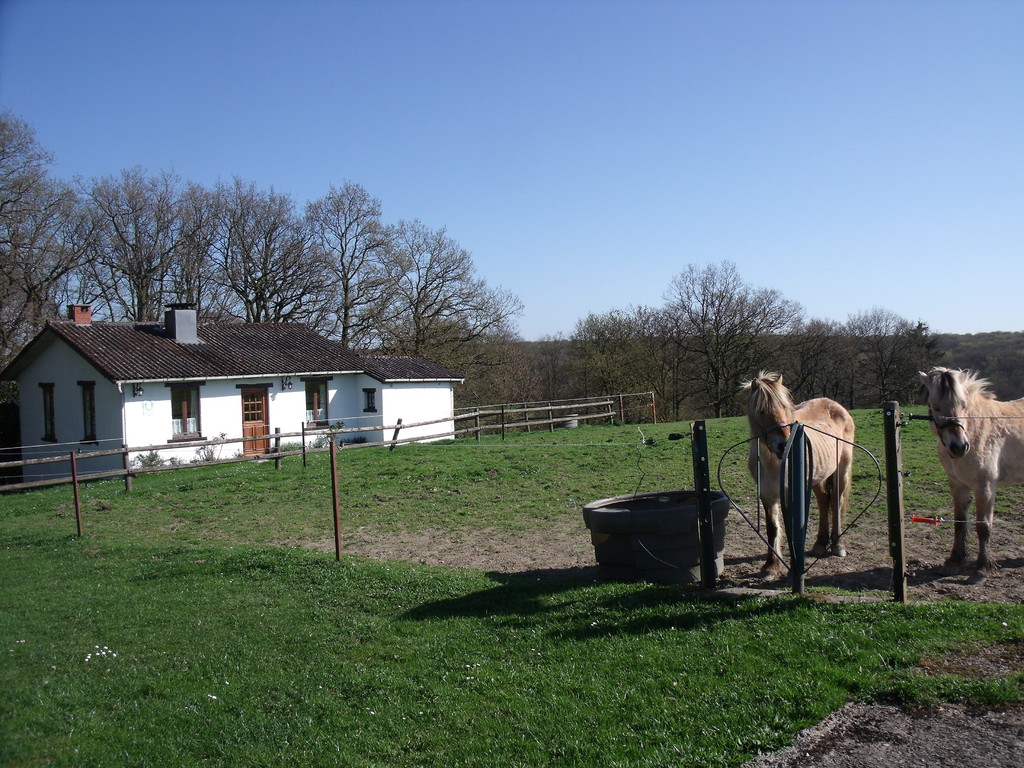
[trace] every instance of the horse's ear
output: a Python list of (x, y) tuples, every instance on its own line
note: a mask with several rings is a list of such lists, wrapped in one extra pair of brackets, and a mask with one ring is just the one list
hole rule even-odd
[(917, 400), (919, 404), (927, 404), (928, 396), (929, 396), (932, 382), (930, 374), (918, 371), (919, 383), (917, 394)]

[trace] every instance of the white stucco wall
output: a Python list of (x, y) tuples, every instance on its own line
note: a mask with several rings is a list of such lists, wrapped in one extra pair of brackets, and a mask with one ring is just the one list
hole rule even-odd
[[(20, 381), (20, 419), (22, 442), (22, 456), (23, 460), (68, 455), (73, 451), (80, 451), (84, 455), (92, 451), (120, 448), (125, 443), (121, 431), (120, 407), (121, 396), (116, 386), (63, 342), (58, 341), (45, 348)], [(81, 387), (79, 381), (95, 382), (96, 441), (83, 441), (85, 426)], [(53, 477), (66, 477), (70, 472), (70, 461), (28, 466), (23, 468), (24, 481), (44, 480)], [(53, 383), (56, 442), (44, 441), (44, 416), (43, 393), (39, 383)], [(121, 456), (94, 459), (81, 458), (78, 469), (82, 474), (122, 468)]]
[[(446, 383), (430, 382), (418, 383), (391, 383), (383, 386), (378, 396), (378, 405), (382, 410), (384, 425), (394, 425), (400, 417), (403, 423), (403, 427), (399, 434), (399, 438), (419, 438), (442, 439), (454, 431), (454, 421), (450, 419), (454, 410), (454, 398), (452, 385)], [(404, 426), (430, 420), (445, 418), (443, 422), (410, 427)], [(391, 439), (390, 433), (385, 439)]]
[[(380, 442), (392, 439), (398, 419), (402, 420), (403, 425), (398, 438), (418, 438), (444, 439), (435, 436), (453, 432), (454, 393), (453, 386), (447, 382), (412, 382), (384, 383), (364, 373), (353, 377), (353, 384), (337, 396), (343, 407), (345, 428), (367, 430), (356, 433), (342, 432), (342, 440), (363, 439), (367, 442)], [(368, 413), (365, 409), (367, 389), (375, 390), (376, 411)], [(404, 426), (434, 419), (446, 419), (439, 423), (415, 427)]]
[[(118, 385), (110, 381), (59, 338), (41, 350), (20, 378), (21, 429), (24, 459), (66, 455), (80, 450), (79, 471), (83, 474), (123, 468), (121, 455), (92, 459), (84, 458), (91, 451), (154, 446), (164, 461), (195, 462), (205, 451), (194, 444), (184, 447), (172, 440), (171, 389), (164, 381), (140, 382), (137, 389), (131, 382)], [(384, 429), (403, 419), (401, 438), (419, 437), (435, 439), (453, 430), (454, 389), (450, 383), (383, 383), (364, 374), (334, 374), (327, 382), (328, 418), (332, 425), (342, 419), (345, 429), (370, 428), (367, 432), (342, 432), (341, 440), (375, 442), (391, 439), (394, 429)], [(200, 428), (203, 439), (242, 437), (241, 385), (268, 385), (268, 432), (299, 433), (306, 418), (305, 384), (299, 376), (288, 378), (262, 376), (227, 380), (208, 380), (200, 386)], [(95, 382), (96, 440), (85, 442), (81, 381)], [(38, 383), (53, 383), (56, 442), (43, 441), (43, 392)], [(69, 475), (70, 462), (24, 466), (23, 475), (25, 482)], [(211, 447), (214, 456), (225, 459), (242, 453), (241, 442)], [(376, 412), (366, 412), (365, 388), (376, 390)], [(420, 427), (406, 426), (433, 418), (445, 421)], [(282, 444), (298, 444), (302, 437), (282, 437)], [(314, 432), (306, 436), (312, 445), (320, 435)], [(129, 459), (136, 460), (147, 452), (133, 452)]]
[[(272, 434), (278, 429), (284, 435), (301, 432), (306, 416), (305, 384), (299, 377), (271, 378), (265, 376), (225, 380), (208, 380), (200, 388), (200, 427), (203, 438), (211, 440), (242, 437), (242, 410), (241, 387), (268, 385), (268, 432)], [(132, 397), (130, 385), (126, 385), (126, 433), (129, 446), (148, 446), (168, 442), (171, 429), (171, 389), (161, 381), (143, 384), (144, 394), (139, 397)], [(328, 418), (331, 422), (344, 417), (346, 403), (354, 399), (345, 395), (344, 390), (351, 389), (353, 375), (335, 375), (327, 382)], [(187, 462), (194, 461), (204, 448), (175, 448), (170, 443), (168, 448), (159, 450), (161, 456)], [(230, 458), (243, 452), (242, 442), (210, 447), (218, 458)], [(281, 437), (282, 445), (301, 443), (301, 435)], [(311, 431), (307, 436), (307, 445), (315, 443), (319, 435)]]

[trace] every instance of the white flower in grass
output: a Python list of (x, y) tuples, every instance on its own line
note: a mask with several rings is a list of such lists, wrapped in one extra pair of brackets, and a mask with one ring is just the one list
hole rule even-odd
[(116, 658), (117, 656), (116, 652), (111, 651), (108, 646), (99, 646), (94, 646), (94, 651), (86, 655), (84, 661), (87, 662), (94, 658)]

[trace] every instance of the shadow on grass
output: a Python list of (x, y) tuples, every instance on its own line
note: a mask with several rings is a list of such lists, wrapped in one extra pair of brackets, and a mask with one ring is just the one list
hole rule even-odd
[[(421, 621), (439, 621), (454, 618), (488, 619), (519, 628), (533, 628), (553, 636), (573, 641), (616, 634), (644, 635), (659, 631), (709, 628), (722, 622), (759, 616), (785, 614), (806, 603), (784, 593), (773, 599), (755, 596), (726, 599), (705, 595), (696, 585), (665, 585), (642, 582), (623, 583), (595, 582), (591, 569), (564, 569), (561, 578), (554, 578), (549, 571), (542, 577), (535, 572), (523, 574), (489, 573), (487, 577), (496, 583), (492, 587), (456, 597), (424, 603), (406, 612), (404, 618)], [(580, 581), (579, 571), (590, 577)]]

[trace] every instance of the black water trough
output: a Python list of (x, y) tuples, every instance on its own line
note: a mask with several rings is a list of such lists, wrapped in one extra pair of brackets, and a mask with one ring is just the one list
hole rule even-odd
[[(600, 577), (612, 580), (642, 580), (660, 583), (701, 583), (701, 553), (696, 491), (678, 490), (611, 497), (588, 503), (583, 508), (584, 521), (591, 534)], [(728, 497), (723, 492), (711, 492), (714, 526), (715, 578), (724, 570), (725, 523), (730, 504)]]

